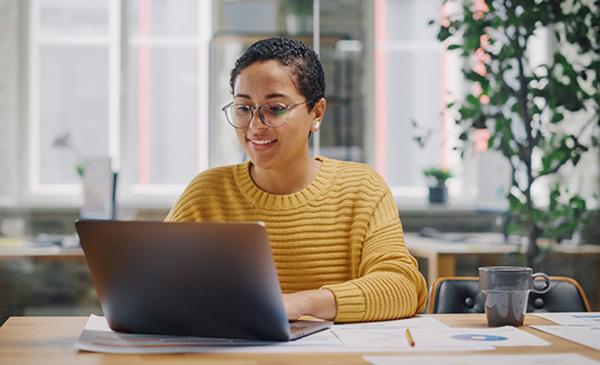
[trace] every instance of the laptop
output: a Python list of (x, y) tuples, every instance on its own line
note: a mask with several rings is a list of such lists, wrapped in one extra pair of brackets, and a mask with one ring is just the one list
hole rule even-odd
[(262, 223), (181, 223), (97, 220), (79, 220), (75, 224), (104, 314), (111, 329), (120, 332), (279, 341), (293, 340), (327, 328), (333, 323), (327, 321), (287, 321), (279, 283), (266, 230)]

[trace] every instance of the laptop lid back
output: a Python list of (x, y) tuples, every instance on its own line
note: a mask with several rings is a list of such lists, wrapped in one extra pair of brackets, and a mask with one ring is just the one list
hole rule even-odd
[(283, 305), (280, 288), (266, 230), (259, 223), (178, 223), (122, 221), (77, 221), (76, 227), (104, 313), (111, 328), (116, 331), (141, 333), (255, 339), (282, 341), (290, 339), (290, 331)]

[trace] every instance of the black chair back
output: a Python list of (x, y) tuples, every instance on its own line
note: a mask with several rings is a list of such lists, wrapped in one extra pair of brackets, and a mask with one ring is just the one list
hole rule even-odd
[[(432, 286), (429, 303), (429, 313), (484, 313), (483, 296), (479, 289), (479, 281), (477, 277), (451, 277), (447, 278), (439, 278)], [(527, 312), (587, 312), (591, 311), (588, 299), (577, 281), (567, 277), (560, 277), (550, 276), (550, 289), (543, 294), (530, 293)]]

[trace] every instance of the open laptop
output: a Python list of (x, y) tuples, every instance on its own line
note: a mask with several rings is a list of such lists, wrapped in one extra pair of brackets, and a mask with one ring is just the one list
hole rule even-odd
[(324, 329), (332, 324), (327, 321), (288, 321), (284, 309), (282, 295), (273, 260), (266, 230), (260, 223), (181, 223), (91, 220), (79, 220), (75, 224), (104, 314), (111, 329), (122, 332), (280, 341), (293, 340)]

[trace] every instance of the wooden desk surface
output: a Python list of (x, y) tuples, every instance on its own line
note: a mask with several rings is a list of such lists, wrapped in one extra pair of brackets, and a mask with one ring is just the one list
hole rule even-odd
[[(426, 257), (432, 254), (446, 254), (461, 255), (465, 256), (483, 254), (493, 254), (524, 253), (524, 247), (516, 244), (504, 244), (498, 234), (490, 234), (489, 238), (484, 233), (476, 235), (475, 234), (466, 241), (451, 241), (440, 239), (423, 237), (414, 233), (406, 233), (405, 238), (406, 244), (410, 251), (420, 257)], [(552, 254), (583, 255), (600, 255), (600, 245), (582, 245), (576, 246), (552, 245)]]
[(43, 261), (50, 261), (54, 260), (59, 261), (71, 260), (76, 261), (84, 261), (85, 259), (83, 251), (80, 247), (66, 248), (55, 246), (38, 246), (21, 243), (23, 244), (7, 245), (0, 245), (0, 261), (9, 261), (19, 259), (31, 259)]
[[(353, 353), (285, 354), (173, 354), (125, 355), (78, 352), (74, 346), (86, 322), (87, 317), (11, 317), (0, 329), (0, 363), (4, 365), (17, 364), (136, 364), (144, 363), (159, 364), (265, 364), (369, 364), (361, 358), (364, 354)], [(523, 329), (551, 343), (550, 347), (524, 347), (500, 348), (494, 351), (464, 352), (452, 352), (453, 355), (476, 354), (482, 355), (491, 354), (577, 353), (600, 361), (600, 352), (584, 346), (529, 328), (528, 325), (553, 323), (528, 314)], [(485, 327), (485, 318), (483, 314), (445, 314), (432, 316), (453, 327)], [(423, 353), (410, 354), (415, 356), (426, 355), (439, 355), (443, 353)]]
[(423, 237), (417, 234), (411, 233), (406, 233), (405, 238), (406, 244), (410, 251), (421, 256), (426, 256), (430, 254), (447, 254), (464, 255), (484, 253), (489, 254), (497, 253), (501, 254), (510, 253), (517, 253), (521, 251), (521, 246), (514, 244), (502, 244), (500, 240), (496, 242), (488, 240), (464, 242), (462, 241), (452, 241)]

